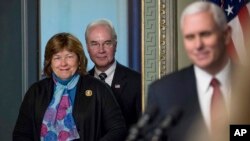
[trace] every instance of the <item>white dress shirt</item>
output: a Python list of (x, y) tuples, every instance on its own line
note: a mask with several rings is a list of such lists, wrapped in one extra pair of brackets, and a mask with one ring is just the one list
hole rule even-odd
[(231, 63), (232, 62), (228, 61), (227, 65), (219, 72), (214, 76), (213, 76), (196, 66), (194, 66), (195, 75), (196, 79), (196, 86), (198, 94), (199, 103), (201, 108), (202, 115), (209, 130), (211, 129), (211, 123), (210, 125), (211, 120), (210, 117), (210, 109), (211, 101), (213, 90), (212, 86), (210, 86), (210, 83), (213, 77), (217, 78), (217, 79), (220, 83), (220, 89), (222, 93), (224, 100), (225, 100), (227, 109), (229, 108), (229, 104), (231, 92), (230, 80), (231, 68)]
[[(111, 66), (111, 67), (107, 69), (104, 73), (106, 73), (107, 77), (105, 80), (106, 83), (110, 86), (111, 86), (115, 70), (116, 66), (116, 61), (114, 61), (114, 62)], [(94, 76), (95, 77), (99, 79), (100, 79), (99, 74), (102, 73), (102, 72), (95, 67), (95, 71)]]

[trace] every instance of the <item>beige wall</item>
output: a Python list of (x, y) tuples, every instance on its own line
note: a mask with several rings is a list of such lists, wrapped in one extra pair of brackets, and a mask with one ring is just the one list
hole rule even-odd
[(182, 39), (182, 34), (181, 36), (179, 21), (181, 13), (185, 6), (186, 6), (192, 2), (197, 0), (177, 0), (177, 8), (178, 24), (178, 28), (177, 33), (178, 37), (178, 41), (177, 45), (178, 49), (178, 69), (180, 69), (184, 67), (189, 65), (191, 63), (188, 58), (184, 49)]

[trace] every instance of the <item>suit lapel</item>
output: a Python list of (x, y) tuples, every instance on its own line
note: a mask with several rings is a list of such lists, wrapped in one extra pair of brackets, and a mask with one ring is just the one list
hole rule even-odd
[(89, 74), (92, 76), (94, 76), (94, 72), (95, 72), (94, 66), (90, 71), (89, 69)]
[(190, 116), (193, 116), (193, 119), (197, 119), (194, 121), (198, 121), (199, 126), (204, 127), (206, 128), (205, 119), (203, 118), (201, 109), (198, 96), (197, 88), (196, 79), (194, 71), (194, 67), (192, 65), (189, 70), (189, 74), (187, 75), (188, 79), (184, 79), (187, 80), (187, 91), (189, 99), (190, 102), (188, 108), (189, 106), (189, 111), (194, 114)]
[(124, 88), (127, 83), (127, 80), (124, 78), (126, 78), (126, 74), (123, 69), (123, 66), (117, 62), (117, 64), (113, 78), (111, 86), (112, 90), (116, 93), (120, 93), (118, 94), (122, 93), (122, 92)]
[[(87, 116), (87, 112), (89, 112), (89, 109), (87, 108), (90, 108), (91, 101), (93, 101), (93, 97), (95, 97), (96, 91), (91, 87), (92, 85), (92, 81), (87, 79), (90, 76), (84, 76), (80, 78), (78, 83), (77, 86), (75, 101), (73, 109), (73, 115), (75, 119), (76, 123), (76, 125), (83, 125), (83, 124), (79, 122), (84, 122), (80, 119), (83, 119), (83, 117)], [(80, 128), (79, 126), (78, 129)]]

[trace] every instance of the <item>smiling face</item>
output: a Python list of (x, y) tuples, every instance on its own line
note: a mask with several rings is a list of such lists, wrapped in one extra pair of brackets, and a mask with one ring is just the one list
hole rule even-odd
[(95, 64), (95, 65), (99, 70), (104, 71), (108, 69), (113, 63), (115, 59), (114, 58), (116, 50), (116, 42), (112, 37), (111, 29), (104, 25), (97, 25), (90, 28), (89, 31), (87, 39), (87, 49), (89, 53), (91, 59)]
[(184, 40), (184, 44), (186, 52), (187, 52), (188, 56), (195, 65), (206, 71), (211, 74), (213, 74), (219, 71), (227, 63), (228, 57), (226, 50), (226, 44), (228, 43), (229, 39), (228, 40), (230, 31), (229, 27), (224, 30), (223, 29), (219, 29), (211, 13), (209, 12), (200, 12), (195, 14), (187, 15), (185, 16), (183, 22), (182, 27), (182, 31)]
[(53, 72), (54, 72), (56, 76), (63, 80), (65, 80), (69, 78), (74, 75), (78, 68), (79, 64), (78, 58), (76, 54), (73, 52), (68, 51), (65, 49), (57, 53), (52, 56), (51, 64), (51, 68)]

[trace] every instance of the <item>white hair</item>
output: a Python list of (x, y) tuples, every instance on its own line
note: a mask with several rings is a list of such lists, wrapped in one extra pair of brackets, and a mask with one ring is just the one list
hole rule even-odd
[(113, 25), (111, 21), (107, 19), (100, 19), (96, 20), (88, 24), (87, 27), (85, 31), (85, 39), (87, 44), (88, 33), (89, 35), (89, 30), (93, 27), (101, 25), (106, 26), (111, 30), (112, 38), (114, 41), (117, 41), (117, 35)]
[(223, 10), (217, 5), (211, 2), (203, 1), (196, 1), (187, 6), (183, 11), (181, 16), (180, 23), (181, 29), (184, 25), (183, 24), (185, 16), (202, 12), (211, 12), (211, 14), (212, 14), (217, 26), (221, 29), (224, 30), (227, 25), (227, 21), (226, 16)]

